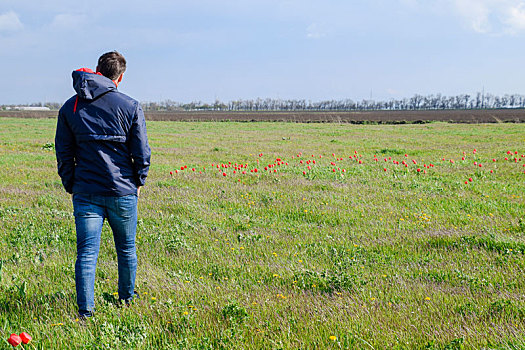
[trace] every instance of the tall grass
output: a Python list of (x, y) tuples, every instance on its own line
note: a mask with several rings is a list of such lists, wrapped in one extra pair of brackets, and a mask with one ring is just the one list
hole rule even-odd
[[(117, 280), (116, 255), (109, 227), (104, 225), (96, 281), (96, 316), (83, 326), (77, 321), (74, 286), (75, 234), (71, 200), (60, 185), (53, 148), (54, 120), (0, 119), (0, 327), (1, 349), (10, 347), (5, 341), (11, 333), (29, 332), (33, 337), (32, 349), (98, 348), (132, 349), (389, 348), (404, 349), (525, 348), (525, 242), (524, 159), (513, 161), (525, 153), (525, 126), (518, 124), (466, 125), (436, 124), (391, 126), (320, 124), (254, 123), (203, 123), (148, 122), (148, 131), (153, 152), (150, 175), (139, 202), (137, 290), (142, 298), (130, 308), (121, 308), (116, 301)], [(234, 169), (236, 163), (248, 166)]]

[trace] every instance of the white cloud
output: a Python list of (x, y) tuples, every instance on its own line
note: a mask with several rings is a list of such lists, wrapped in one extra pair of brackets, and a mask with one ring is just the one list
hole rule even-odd
[(54, 17), (51, 23), (51, 27), (59, 29), (68, 29), (77, 28), (87, 20), (85, 15), (70, 14), (66, 13), (67, 14), (59, 14)]
[(307, 35), (306, 33), (307, 38), (314, 39), (319, 39), (326, 36), (328, 31), (327, 30), (324, 26), (318, 23), (311, 23), (307, 28)]
[(398, 90), (399, 89), (387, 88), (386, 91), (388, 95), (393, 96), (400, 96), (402, 95), (402, 91)]
[(404, 8), (413, 10), (417, 9), (443, 16), (455, 16), (470, 30), (480, 33), (501, 35), (502, 34), (516, 34), (520, 32), (525, 32), (525, 0), (434, 0), (430, 1), (414, 0), (397, 0)]
[(451, 0), (454, 8), (459, 16), (463, 19), (468, 27), (475, 31), (480, 33), (503, 34), (516, 34), (520, 32), (525, 32), (525, 0)]
[[(458, 13), (472, 30), (481, 33), (486, 33), (491, 31), (492, 27), (489, 17), (492, 11), (497, 10), (498, 5), (495, 6), (490, 4), (490, 3), (495, 1), (480, 0), (453, 0), (453, 5)], [(501, 3), (503, 1), (496, 1), (497, 3)]]
[(0, 15), (0, 32), (7, 31), (17, 31), (23, 29), (23, 25), (18, 16), (15, 12), (11, 11), (1, 14)]
[(506, 22), (509, 27), (512, 31), (516, 31), (525, 30), (525, 3), (521, 3), (516, 6), (514, 6), (509, 9), (508, 16)]

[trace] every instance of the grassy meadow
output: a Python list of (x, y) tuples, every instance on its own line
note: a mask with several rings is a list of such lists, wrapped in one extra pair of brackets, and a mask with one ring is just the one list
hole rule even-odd
[(466, 124), (378, 125), (200, 122), (148, 122), (148, 132), (153, 153), (150, 175), (139, 202), (137, 290), (141, 297), (131, 308), (122, 308), (116, 303), (117, 277), (116, 253), (108, 224), (104, 225), (95, 289), (96, 317), (81, 325), (76, 318), (74, 267), (76, 250), (71, 198), (66, 194), (57, 175), (54, 148), (55, 119), (0, 119), (0, 349), (11, 349), (6, 340), (11, 333), (29, 332), (34, 339), (25, 349), (484, 349), (525, 349), (525, 156), (525, 124)]

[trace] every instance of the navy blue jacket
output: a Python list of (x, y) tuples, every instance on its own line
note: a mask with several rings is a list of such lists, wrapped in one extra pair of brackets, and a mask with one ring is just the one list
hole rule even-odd
[(78, 93), (68, 100), (59, 110), (55, 141), (58, 171), (65, 189), (68, 193), (81, 193), (111, 196), (123, 196), (137, 193), (137, 187), (144, 185), (149, 169), (151, 153), (147, 137), (145, 119), (141, 106), (137, 101), (118, 91), (114, 82), (105, 76), (78, 70), (72, 73), (74, 90)]

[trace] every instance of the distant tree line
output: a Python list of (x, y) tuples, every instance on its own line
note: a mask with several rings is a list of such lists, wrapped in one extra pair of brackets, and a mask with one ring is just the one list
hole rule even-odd
[[(502, 96), (479, 92), (475, 95), (463, 94), (452, 96), (444, 96), (440, 94), (424, 96), (417, 94), (410, 98), (394, 99), (386, 101), (379, 101), (364, 99), (360, 101), (355, 101), (351, 99), (335, 100), (329, 100), (314, 102), (303, 99), (274, 99), (270, 98), (262, 99), (241, 99), (227, 102), (227, 103), (217, 100), (213, 103), (207, 103), (199, 101), (184, 103), (168, 100), (160, 102), (141, 102), (144, 111), (255, 111), (356, 111), (379, 110), (444, 110), (467, 109), (490, 109), (513, 108), (525, 108), (525, 95), (513, 94), (506, 94)], [(60, 109), (61, 103), (46, 102), (21, 105), (1, 105), (0, 109), (6, 109), (18, 106), (41, 107), (48, 107), (53, 110)]]
[(269, 98), (243, 99), (231, 101), (227, 103), (217, 100), (213, 103), (195, 102), (181, 103), (170, 100), (159, 102), (142, 102), (143, 110), (150, 111), (230, 111), (348, 111), (385, 110), (442, 110), (465, 109), (489, 109), (512, 108), (525, 108), (525, 95), (518, 94), (499, 96), (488, 93), (478, 93), (474, 95), (463, 94), (455, 96), (431, 95), (425, 96), (417, 94), (410, 98), (394, 99), (383, 101), (367, 100), (355, 101), (351, 99), (335, 100), (329, 100), (314, 102), (303, 99), (273, 99)]
[(21, 104), (12, 104), (0, 105), (0, 110), (4, 110), (11, 109), (18, 107), (46, 107), (50, 109), (51, 110), (56, 110), (60, 109), (61, 105), (60, 103), (54, 102), (47, 102), (43, 103), (41, 102), (37, 102), (39, 103)]

